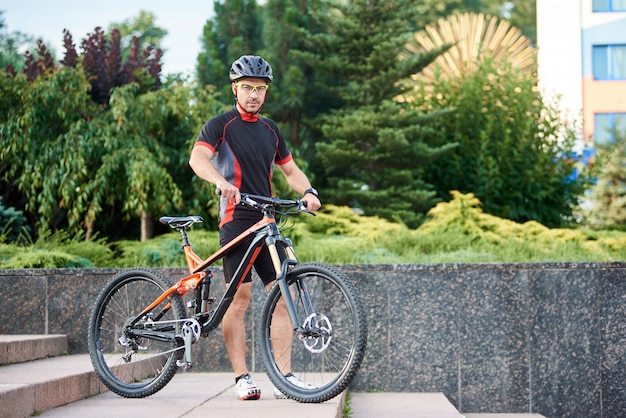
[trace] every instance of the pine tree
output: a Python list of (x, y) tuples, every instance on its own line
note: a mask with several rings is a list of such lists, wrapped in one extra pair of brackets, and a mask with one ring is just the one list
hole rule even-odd
[(317, 155), (324, 171), (325, 181), (322, 196), (323, 201), (360, 208), (365, 214), (400, 220), (410, 226), (418, 225), (424, 214), (436, 201), (432, 187), (422, 180), (424, 167), (432, 160), (453, 146), (429, 147), (427, 139), (438, 134), (428, 127), (429, 122), (446, 112), (426, 113), (409, 109), (407, 105), (396, 98), (408, 89), (404, 81), (411, 75), (419, 72), (449, 46), (416, 54), (403, 54), (419, 13), (414, 2), (407, 0), (376, 1), (356, 0), (345, 2), (322, 0), (318, 9), (311, 11), (320, 27), (320, 32), (303, 31), (311, 51), (301, 51), (297, 54), (327, 80), (334, 80), (326, 87), (338, 100), (341, 107), (318, 118), (324, 140), (317, 143)]
[(232, 94), (228, 76), (229, 68), (233, 61), (243, 55), (257, 54), (261, 48), (261, 26), (258, 8), (255, 0), (237, 0), (231, 1), (223, 0), (214, 2), (214, 11), (215, 15), (212, 19), (207, 21), (203, 29), (202, 48), (198, 56), (196, 68), (197, 78), (200, 84), (217, 86), (219, 98), (226, 102), (231, 100)]
[(316, 95), (317, 91), (311, 83), (310, 74), (305, 65), (295, 57), (292, 51), (304, 48), (300, 38), (296, 34), (299, 28), (309, 28), (312, 20), (307, 12), (307, 3), (296, 0), (268, 0), (263, 9), (263, 33), (262, 38), (264, 47), (260, 54), (271, 64), (275, 76), (268, 98), (263, 111), (280, 124), (284, 134), (291, 146), (303, 153), (310, 149), (308, 141), (311, 137), (304, 132), (303, 119), (316, 113), (316, 108), (307, 105), (313, 102), (312, 96)]

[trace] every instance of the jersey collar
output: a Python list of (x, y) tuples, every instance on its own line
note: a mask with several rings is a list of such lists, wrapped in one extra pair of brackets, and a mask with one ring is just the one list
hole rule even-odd
[(253, 114), (246, 111), (237, 103), (236, 106), (237, 110), (241, 116), (242, 120), (246, 121), (247, 122), (256, 122), (258, 119), (258, 113)]

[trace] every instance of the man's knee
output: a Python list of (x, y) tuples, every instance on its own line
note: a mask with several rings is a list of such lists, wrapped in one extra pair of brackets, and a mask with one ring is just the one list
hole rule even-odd
[(250, 303), (252, 295), (252, 287), (251, 283), (243, 283), (239, 288), (236, 293), (229, 309), (235, 311), (239, 313), (244, 313), (247, 309)]

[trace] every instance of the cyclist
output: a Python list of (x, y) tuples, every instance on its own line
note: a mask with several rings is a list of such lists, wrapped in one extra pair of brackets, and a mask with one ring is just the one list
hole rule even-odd
[[(321, 206), (317, 191), (312, 187), (308, 178), (294, 161), (281, 132), (275, 122), (258, 114), (267, 98), (269, 85), (273, 79), (272, 68), (261, 56), (244, 55), (232, 63), (229, 74), (236, 103), (231, 110), (208, 120), (203, 127), (192, 150), (189, 163), (196, 175), (213, 184), (221, 191), (219, 206), (220, 245), (224, 245), (261, 219), (261, 214), (238, 205), (241, 192), (266, 196), (272, 196), (271, 180), (274, 166), (278, 166), (295, 192), (301, 195), (309, 210), (317, 210)], [(250, 302), (252, 293), (251, 273), (249, 270), (222, 322), (222, 331), (228, 355), (236, 377), (236, 395), (243, 400), (260, 399), (261, 392), (250, 375), (247, 367), (244, 316)], [(275, 271), (265, 247), (253, 266), (268, 290), (275, 278)], [(229, 254), (223, 261), (225, 280), (229, 282), (244, 254), (246, 246), (239, 246), (242, 250)], [(284, 304), (279, 311), (281, 321), (289, 326), (281, 327), (290, 334), (274, 341), (287, 341), (287, 347), (274, 347), (275, 351), (290, 350), (291, 326)], [(282, 370), (288, 378), (296, 379), (290, 372), (290, 359), (286, 359)], [(286, 398), (276, 387), (273, 394), (278, 398)]]

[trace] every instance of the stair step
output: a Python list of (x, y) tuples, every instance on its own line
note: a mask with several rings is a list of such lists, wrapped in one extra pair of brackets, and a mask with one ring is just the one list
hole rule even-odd
[(378, 417), (386, 416), (398, 418), (464, 418), (453, 405), (452, 405), (443, 393), (369, 392), (351, 392), (349, 404), (350, 412), (350, 417), (355, 418)]
[(443, 393), (380, 392), (351, 392), (348, 406), (351, 418), (366, 418), (387, 416), (397, 418), (546, 418), (538, 414), (510, 413), (460, 413), (446, 397)]
[(12, 364), (46, 358), (66, 354), (68, 349), (68, 340), (66, 335), (0, 335), (0, 365)]
[(27, 417), (38, 411), (43, 411), (93, 396), (106, 391), (93, 370), (89, 355), (85, 354), (48, 358), (0, 367), (0, 408), (3, 417)]

